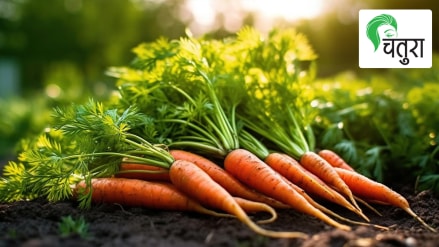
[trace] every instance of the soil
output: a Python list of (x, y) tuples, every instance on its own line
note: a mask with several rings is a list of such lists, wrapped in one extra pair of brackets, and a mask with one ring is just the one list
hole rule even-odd
[[(232, 218), (218, 218), (192, 213), (160, 211), (134, 207), (129, 208), (114, 204), (102, 205), (96, 205), (88, 210), (82, 210), (78, 208), (76, 203), (68, 201), (64, 202), (51, 203), (41, 199), (33, 201), (23, 201), (7, 204), (0, 204), (0, 247), (7, 246), (151, 246), (159, 247), (172, 246), (200, 246), (275, 247), (309, 247), (313, 246), (366, 247), (428, 247), (439, 246), (439, 234), (429, 231), (402, 210), (397, 208), (386, 206), (375, 206), (384, 216), (379, 216), (368, 210), (364, 210), (373, 223), (391, 227), (387, 231), (367, 226), (353, 226), (352, 231), (342, 231), (329, 226), (311, 217), (296, 212), (292, 210), (278, 210), (279, 218), (273, 223), (263, 226), (268, 229), (290, 231), (300, 231), (308, 233), (310, 237), (306, 240), (290, 239), (272, 239), (257, 235), (237, 220)], [(439, 199), (427, 191), (415, 194), (408, 188), (403, 187), (397, 191), (404, 195), (409, 201), (413, 210), (431, 225), (435, 227), (439, 227)], [(78, 234), (62, 235), (59, 228), (61, 217), (70, 216), (74, 219), (84, 218), (88, 225), (85, 237)], [(345, 210), (332, 205), (325, 205), (343, 215), (352, 219), (359, 220), (356, 216)], [(262, 213), (251, 215), (255, 220), (262, 219), (268, 216)]]

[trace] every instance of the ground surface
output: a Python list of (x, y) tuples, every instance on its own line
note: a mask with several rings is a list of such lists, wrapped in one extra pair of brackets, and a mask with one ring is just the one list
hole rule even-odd
[[(30, 202), (19, 202), (8, 204), (0, 204), (0, 247), (7, 246), (150, 246), (158, 247), (171, 246), (234, 246), (245, 247), (249, 246), (304, 247), (319, 246), (368, 247), (372, 246), (383, 247), (422, 247), (439, 246), (439, 233), (431, 233), (400, 209), (383, 206), (377, 206), (383, 217), (376, 216), (371, 211), (365, 210), (366, 214), (370, 217), (373, 223), (390, 226), (390, 231), (383, 231), (372, 227), (354, 226), (352, 231), (348, 232), (335, 229), (326, 225), (315, 219), (295, 212), (291, 210), (279, 210), (279, 218), (276, 222), (263, 226), (269, 229), (288, 231), (301, 231), (309, 234), (310, 238), (305, 240), (271, 239), (259, 236), (255, 234), (245, 226), (236, 220), (228, 218), (217, 218), (190, 213), (157, 211), (140, 208), (123, 208), (118, 205), (104, 205), (96, 206), (87, 211), (79, 210), (75, 202), (67, 202), (49, 203), (43, 200), (37, 200)], [(408, 198), (414, 211), (432, 225), (439, 229), (439, 199), (428, 192), (424, 192), (414, 195), (409, 188), (397, 190)], [(58, 225), (62, 217), (69, 215), (76, 219), (82, 216), (89, 225), (87, 238), (81, 238), (78, 234), (65, 237), (61, 236)], [(358, 219), (347, 211), (328, 205), (339, 213), (354, 219)], [(262, 219), (267, 215), (261, 214), (251, 216), (255, 219)]]

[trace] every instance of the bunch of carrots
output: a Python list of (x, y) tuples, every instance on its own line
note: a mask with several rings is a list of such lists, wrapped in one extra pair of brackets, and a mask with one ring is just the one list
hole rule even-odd
[[(5, 177), (0, 184), (0, 195), (9, 200), (46, 196), (50, 200), (77, 198), (85, 208), (93, 203), (117, 203), (127, 206), (140, 206), (165, 210), (191, 211), (221, 217), (235, 217), (258, 234), (276, 238), (307, 238), (307, 234), (300, 232), (280, 232), (262, 228), (260, 224), (273, 222), (277, 216), (276, 209), (291, 209), (314, 217), (334, 227), (349, 231), (352, 225), (366, 225), (383, 229), (388, 227), (371, 224), (360, 206), (375, 210), (369, 203), (387, 204), (403, 209), (431, 231), (436, 231), (413, 212), (405, 198), (391, 189), (360, 174), (330, 150), (317, 151), (312, 130), (313, 110), (309, 105), (313, 95), (308, 83), (313, 79), (315, 55), (304, 36), (292, 30), (273, 30), (266, 38), (252, 28), (243, 28), (236, 37), (221, 41), (190, 37), (177, 40), (160, 39), (155, 42), (141, 45), (134, 50), (136, 57), (131, 67), (110, 69), (108, 74), (118, 78), (119, 98), (109, 103), (110, 109), (92, 100), (85, 105), (74, 105), (68, 108), (55, 110), (53, 131), (45, 134), (20, 155), (21, 164), (11, 162), (5, 169)], [(357, 214), (362, 220), (352, 220), (333, 212), (317, 201), (325, 201), (337, 204)], [(256, 223), (247, 215), (254, 212), (267, 212), (271, 217)]]

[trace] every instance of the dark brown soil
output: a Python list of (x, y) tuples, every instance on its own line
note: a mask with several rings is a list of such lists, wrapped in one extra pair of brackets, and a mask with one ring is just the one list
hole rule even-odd
[[(43, 200), (38, 200), (29, 202), (19, 202), (8, 204), (0, 204), (0, 246), (152, 246), (156, 247), (173, 246), (236, 246), (240, 247), (255, 246), (274, 246), (279, 247), (294, 246), (309, 247), (313, 246), (368, 247), (372, 246), (383, 247), (428, 247), (439, 246), (439, 234), (430, 232), (400, 209), (386, 206), (376, 206), (384, 216), (380, 217), (367, 210), (365, 212), (375, 224), (390, 226), (390, 230), (384, 231), (372, 227), (358, 226), (353, 226), (353, 230), (349, 232), (335, 229), (311, 217), (289, 210), (279, 210), (279, 218), (276, 222), (263, 226), (268, 229), (288, 231), (301, 231), (309, 234), (310, 238), (306, 240), (272, 239), (257, 235), (235, 219), (227, 218), (217, 218), (191, 213), (157, 211), (141, 208), (124, 208), (119, 205), (105, 205), (95, 206), (89, 210), (79, 210), (75, 202), (67, 202), (49, 203)], [(414, 195), (407, 189), (402, 189), (398, 191), (407, 197), (414, 211), (434, 227), (439, 227), (439, 199), (428, 192), (424, 192)], [(88, 236), (83, 238), (78, 235), (61, 236), (59, 229), (59, 223), (62, 217), (71, 215), (75, 220), (83, 216), (88, 224)], [(355, 216), (344, 210), (331, 205), (327, 205), (341, 214), (350, 218), (358, 220)], [(255, 219), (263, 219), (267, 215), (261, 214), (251, 216)]]

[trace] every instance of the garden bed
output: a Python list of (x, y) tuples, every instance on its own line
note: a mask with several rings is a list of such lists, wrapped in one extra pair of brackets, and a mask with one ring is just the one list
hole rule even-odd
[[(141, 208), (129, 208), (118, 205), (96, 205), (88, 210), (80, 210), (75, 202), (64, 202), (50, 203), (44, 200), (37, 200), (26, 202), (22, 201), (8, 204), (0, 204), (0, 246), (158, 246), (274, 246), (278, 247), (289, 246), (323, 246), (364, 247), (375, 246), (384, 247), (393, 246), (397, 247), (404, 246), (410, 247), (417, 246), (427, 247), (436, 246), (439, 241), (439, 234), (430, 232), (400, 209), (384, 206), (376, 206), (383, 215), (381, 218), (370, 211), (364, 210), (373, 223), (391, 227), (389, 231), (385, 231), (371, 227), (355, 226), (351, 232), (337, 230), (311, 217), (289, 210), (279, 210), (279, 219), (263, 227), (276, 230), (302, 231), (309, 234), (310, 238), (306, 240), (272, 239), (259, 236), (235, 219), (213, 217), (191, 213), (158, 211)], [(415, 195), (409, 186), (396, 190), (407, 197), (414, 211), (434, 227), (439, 226), (439, 200), (429, 192), (425, 191)], [(88, 226), (85, 239), (76, 234), (62, 236), (59, 229), (61, 218), (69, 215), (74, 219), (84, 218)], [(352, 219), (359, 219), (347, 211), (331, 205), (327, 205), (341, 214)], [(257, 219), (262, 219), (267, 215), (261, 214), (251, 216)]]

